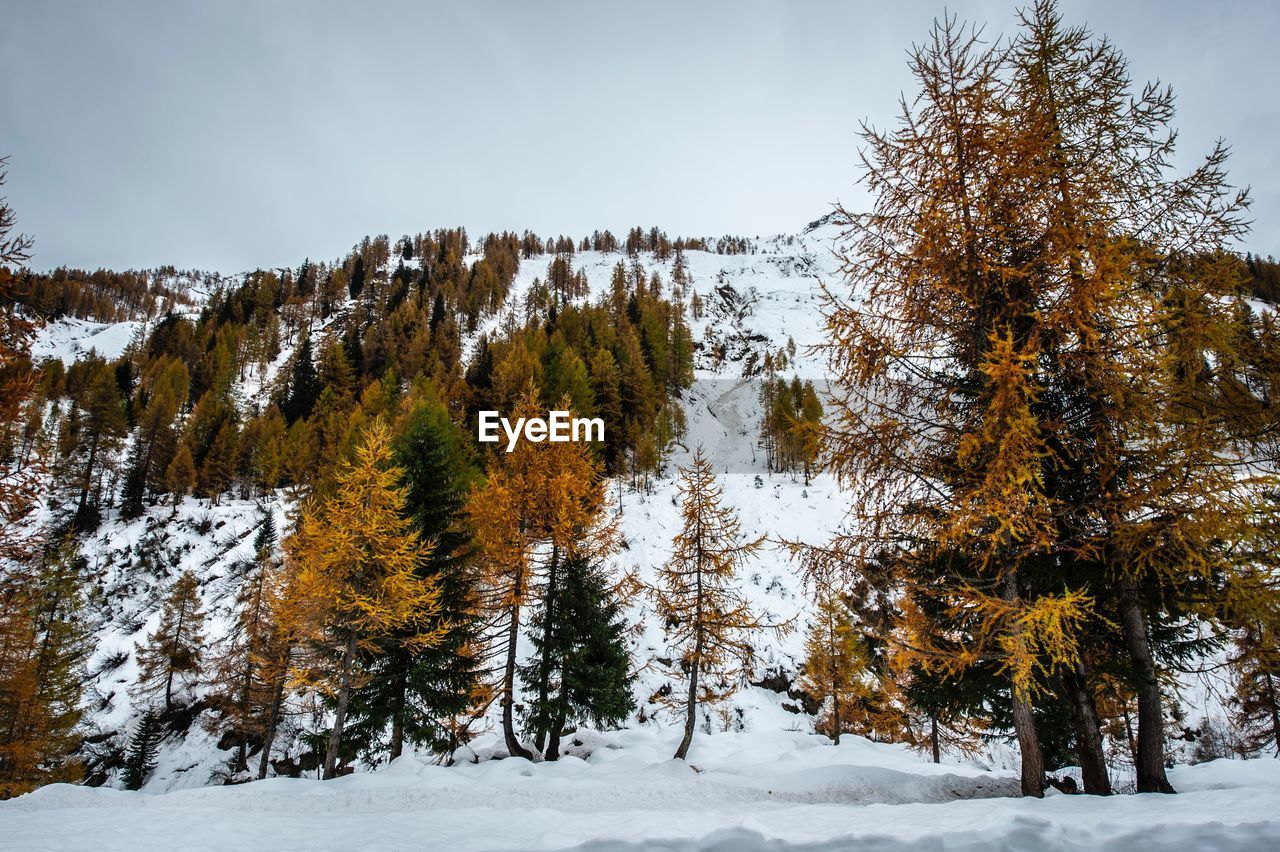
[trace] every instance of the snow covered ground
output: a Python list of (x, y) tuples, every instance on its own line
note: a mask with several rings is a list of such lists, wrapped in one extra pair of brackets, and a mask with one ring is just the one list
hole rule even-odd
[(37, 363), (48, 358), (60, 359), (68, 365), (87, 356), (91, 351), (108, 360), (119, 358), (134, 336), (145, 324), (141, 322), (101, 323), (69, 317), (63, 317), (39, 329), (31, 345), (32, 360)]
[(329, 781), (274, 779), (242, 786), (186, 790), (156, 795), (56, 784), (0, 806), (0, 849), (43, 850), (312, 850), (666, 850), (989, 850), (1272, 850), (1280, 848), (1280, 760), (1222, 761), (1175, 769), (1170, 775), (1181, 795), (1116, 796), (1106, 799), (1052, 794), (1044, 800), (1011, 798), (1017, 783), (1010, 773), (985, 772), (958, 765), (934, 766), (898, 749), (849, 736), (838, 748), (813, 735), (772, 730), (697, 737), (688, 764), (667, 759), (677, 739), (674, 731), (633, 730), (579, 738), (578, 754), (550, 764), (507, 758), (445, 768), (408, 756), (382, 770)]

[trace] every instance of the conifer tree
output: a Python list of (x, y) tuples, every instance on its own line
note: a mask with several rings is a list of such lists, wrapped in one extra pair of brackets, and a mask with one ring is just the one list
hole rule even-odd
[[(1083, 766), (1101, 769), (1102, 757), (1079, 639), (1100, 634), (1104, 608), (1121, 627), (1139, 703), (1139, 790), (1170, 792), (1163, 770), (1161, 701), (1151, 637), (1168, 631), (1154, 604), (1200, 575), (1230, 576), (1221, 541), (1244, 539), (1257, 503), (1259, 476), (1238, 476), (1241, 451), (1194, 397), (1218, 381), (1191, 364), (1232, 363), (1216, 348), (1233, 295), (1202, 257), (1216, 255), (1239, 230), (1244, 197), (1226, 187), (1222, 147), (1187, 178), (1170, 178), (1172, 96), (1155, 86), (1132, 94), (1123, 56), (1109, 43), (1094, 44), (1086, 30), (1062, 26), (1054, 3), (1044, 0), (1022, 15), (1022, 32), (1008, 51), (988, 49), (949, 18), (911, 59), (923, 95), (905, 107), (899, 132), (867, 131), (866, 179), (878, 199), (870, 214), (846, 215), (846, 271), (870, 294), (857, 305), (831, 301), (831, 350), (842, 393), (829, 449), (833, 469), (851, 486), (862, 532), (830, 549), (867, 560), (892, 552), (924, 614), (912, 638), (920, 666), (952, 676), (995, 659), (1007, 681), (1023, 763), (1023, 793), (1040, 795), (1043, 759), (1031, 703), (1066, 681)], [(1085, 772), (1088, 792), (1108, 792), (1104, 772)]]
[(113, 463), (115, 454), (127, 432), (127, 424), (123, 402), (113, 369), (107, 362), (97, 359), (86, 362), (85, 370), (88, 374), (83, 392), (79, 394), (72, 412), (64, 421), (61, 442), (63, 446), (62, 455), (69, 469), (73, 491), (77, 494), (74, 521), (77, 529), (82, 531), (94, 528), (98, 521), (97, 493), (102, 468)]
[(620, 427), (624, 420), (620, 389), (621, 375), (614, 357), (608, 349), (599, 347), (592, 358), (590, 369), (590, 381), (597, 414), (606, 424), (605, 444), (603, 454), (606, 471), (613, 475), (620, 475), (624, 436)]
[(142, 513), (144, 496), (148, 490), (159, 491), (164, 484), (157, 472), (164, 473), (175, 452), (177, 439), (174, 422), (179, 411), (186, 403), (190, 380), (187, 369), (180, 360), (164, 357), (152, 365), (144, 375), (139, 392), (139, 401), (142, 407), (131, 461), (122, 492), (121, 505), (122, 517), (136, 517)]
[(823, 707), (818, 728), (829, 734), (838, 746), (842, 732), (850, 730), (868, 730), (869, 724), (856, 727), (851, 724), (860, 716), (867, 718), (870, 691), (862, 679), (868, 665), (866, 654), (853, 627), (847, 605), (836, 595), (829, 591), (819, 594), (815, 614), (806, 638), (804, 668), (801, 687)]
[(405, 643), (417, 648), (439, 645), (449, 628), (439, 620), (441, 591), (438, 579), (420, 576), (420, 564), (431, 551), (404, 516), (405, 490), (400, 484), (404, 472), (394, 465), (390, 431), (380, 418), (368, 426), (351, 462), (346, 462), (337, 476), (334, 496), (305, 510), (285, 548), (294, 578), (292, 606), (300, 635), (310, 653), (296, 669), (296, 680), (332, 698), (336, 707), (324, 761), (324, 778), (336, 777), (349, 697), (365, 676), (358, 653), (377, 654), (380, 641), (411, 625), (415, 630)]
[(1153, 640), (1172, 626), (1162, 614), (1183, 609), (1167, 605), (1205, 575), (1225, 584), (1241, 569), (1228, 558), (1221, 542), (1248, 540), (1270, 477), (1238, 474), (1250, 449), (1237, 440), (1206, 398), (1231, 381), (1228, 372), (1237, 360), (1222, 332), (1232, 324), (1241, 297), (1237, 278), (1224, 276), (1218, 258), (1243, 231), (1247, 196), (1227, 183), (1225, 145), (1219, 142), (1197, 168), (1185, 175), (1173, 175), (1173, 95), (1167, 88), (1148, 86), (1133, 92), (1124, 56), (1108, 41), (1095, 41), (1084, 28), (1064, 26), (1055, 3), (1044, 0), (1021, 15), (1022, 31), (1011, 52), (1013, 100), (1021, 134), (1016, 149), (1034, 191), (1017, 210), (1045, 209), (1040, 227), (1060, 237), (1038, 245), (1037, 263), (1058, 290), (1061, 312), (1048, 319), (1069, 342), (1053, 353), (1056, 369), (1047, 386), (1071, 390), (1072, 437), (1062, 442), (1075, 470), (1065, 480), (1086, 482), (1089, 496), (1075, 523), (1090, 530), (1072, 550), (1078, 560), (1100, 557), (1138, 701), (1138, 790), (1173, 793), (1165, 773), (1162, 696)]
[(303, 337), (295, 355), (288, 390), (288, 397), (281, 409), (287, 421), (291, 424), (310, 415), (320, 393), (320, 385), (313, 360), (311, 339), (309, 333)]
[[(864, 305), (831, 301), (828, 322), (832, 365), (838, 377), (837, 424), (828, 440), (831, 468), (855, 490), (851, 503), (861, 531), (855, 540), (840, 540), (830, 551), (873, 558), (905, 539), (923, 543), (896, 561), (910, 590), (949, 601), (948, 607), (921, 606), (919, 612), (981, 612), (948, 629), (924, 620), (911, 626), (927, 631), (910, 637), (915, 648), (928, 647), (924, 666), (964, 665), (997, 654), (1009, 675), (1025, 795), (1042, 796), (1044, 767), (1030, 702), (1045, 655), (1057, 664), (1075, 651), (1058, 622), (1079, 620), (1088, 601), (1078, 598), (1029, 599), (1023, 561), (1047, 546), (1051, 531), (1042, 465), (1048, 454), (1036, 404), (1037, 294), (1023, 277), (1011, 278), (996, 271), (1009, 264), (1015, 251), (1002, 224), (1011, 176), (998, 108), (1001, 87), (997, 57), (951, 18), (936, 24), (930, 39), (909, 60), (923, 95), (911, 105), (903, 104), (902, 133), (867, 131), (866, 180), (878, 197), (871, 213), (848, 217), (846, 272), (870, 288)], [(943, 637), (964, 636), (961, 647), (937, 647)], [(905, 254), (889, 247), (901, 238), (912, 245)], [(936, 192), (918, 193), (917, 186), (936, 185)]]
[(367, 683), (352, 692), (348, 726), (351, 738), (370, 753), (383, 745), (383, 736), (389, 727), (389, 759), (401, 756), (406, 743), (451, 753), (458, 745), (456, 718), (471, 706), (479, 677), (481, 628), (476, 616), (474, 552), (461, 515), (467, 494), (479, 475), (465, 449), (465, 440), (443, 404), (429, 397), (414, 407), (403, 433), (395, 442), (395, 458), (404, 471), (405, 510), (422, 540), (432, 542), (431, 552), (420, 564), (419, 574), (440, 584), (440, 616), (451, 628), (439, 645), (414, 647), (412, 627), (396, 632), (379, 643), (379, 652), (366, 658)]
[[(0, 196), (0, 300), (7, 306), (0, 314), (0, 372), (4, 377), (0, 390), (0, 423), (15, 423), (23, 406), (31, 400), (36, 386), (36, 377), (21, 364), (29, 355), (28, 339), (33, 329), (32, 323), (11, 306), (18, 304), (20, 292), (15, 271), (24, 266), (29, 259), (34, 241), (29, 235), (14, 232), (17, 214)], [(0, 556), (12, 559), (27, 559), (39, 543), (37, 537), (30, 534), (26, 522), (44, 485), (40, 475), (44, 466), (42, 458), (38, 457), (16, 467), (7, 467), (0, 475)], [(0, 157), (0, 188), (7, 179), (7, 157)], [(46, 370), (43, 379), (47, 382), (53, 378), (54, 370)]]
[(200, 468), (198, 480), (201, 493), (210, 500), (212, 505), (218, 505), (221, 494), (230, 488), (236, 476), (239, 435), (235, 422), (229, 419), (218, 430)]
[(179, 446), (165, 473), (166, 488), (172, 497), (174, 513), (181, 502), (194, 489), (196, 481), (196, 474), (194, 462), (190, 449), (184, 441)]
[[(522, 614), (533, 591), (536, 569), (535, 556), (541, 548), (548, 552), (541, 592), (546, 600), (556, 600), (563, 560), (575, 554), (590, 557), (604, 555), (615, 546), (614, 527), (604, 518), (605, 487), (599, 467), (585, 443), (519, 441), (513, 451), (492, 456), (486, 485), (471, 494), (466, 511), (482, 564), (485, 588), (480, 604), (493, 626), (498, 645), (493, 651), (502, 663), (499, 687), (505, 743), (511, 756), (531, 757), (531, 752), (520, 743), (515, 726), (515, 696), (518, 646)], [(530, 382), (515, 409), (515, 416), (536, 416), (542, 409), (538, 388)], [(550, 687), (550, 660), (544, 656), (537, 679), (538, 696), (544, 701)], [(544, 623), (544, 631), (556, 621)]]
[[(535, 735), (547, 732), (546, 760), (556, 760), (560, 755), (560, 741), (567, 724), (588, 721), (599, 727), (621, 724), (636, 705), (630, 689), (633, 680), (618, 599), (599, 569), (581, 555), (564, 560), (554, 597), (543, 599), (530, 620), (534, 659), (520, 671), (531, 699), (527, 702), (526, 725)], [(544, 667), (549, 677), (548, 689), (540, 689)]]
[[(29, 260), (34, 241), (30, 236), (23, 234), (14, 234), (13, 230), (16, 224), (16, 212), (0, 197), (0, 266), (19, 266)], [(0, 157), (0, 188), (7, 180), (8, 156)], [(5, 340), (6, 345), (11, 341)]]
[(43, 554), (37, 568), (0, 572), (0, 800), (23, 793), (41, 783), (74, 780), (76, 763), (71, 756), (77, 743), (75, 732), (81, 718), (81, 696), (85, 664), (92, 648), (81, 573), (71, 546), (62, 546)]
[(269, 616), (269, 632), (258, 647), (259, 655), (253, 659), (261, 689), (260, 719), (262, 744), (256, 778), (260, 780), (267, 776), (274, 743), (281, 722), (287, 690), (293, 670), (299, 643), (310, 615), (307, 604), (296, 591), (297, 574), (288, 570), (287, 564), (263, 573), (264, 585), (263, 591)]
[(683, 736), (674, 756), (685, 760), (693, 737), (699, 705), (720, 700), (735, 691), (736, 683), (749, 668), (753, 655), (751, 636), (762, 629), (783, 630), (786, 625), (770, 625), (754, 612), (736, 587), (736, 578), (746, 561), (763, 547), (763, 538), (743, 540), (736, 512), (722, 504), (723, 494), (708, 460), (699, 447), (690, 467), (681, 467), (678, 491), (681, 502), (682, 528), (674, 538), (672, 559), (659, 569), (657, 584), (650, 589), (658, 616), (668, 625), (668, 640), (679, 655), (688, 686), (683, 701), (685, 719)]
[(201, 603), (199, 582), (191, 571), (186, 571), (177, 579), (163, 605), (156, 630), (148, 634), (146, 644), (135, 645), (140, 675), (134, 687), (138, 695), (148, 699), (163, 694), (165, 711), (173, 709), (178, 690), (188, 692), (200, 683), (204, 670), (204, 630), (205, 614)]
[(349, 281), (349, 294), (352, 300), (356, 299), (360, 296), (364, 289), (366, 281), (366, 270), (364, 258), (361, 254), (357, 253), (353, 265), (351, 275)]
[(1270, 752), (1280, 758), (1280, 640), (1274, 625), (1269, 625), (1257, 618), (1237, 634), (1230, 660), (1235, 679), (1235, 689), (1231, 699), (1234, 725), (1241, 732), (1244, 747), (1250, 752), (1263, 753)]
[(248, 772), (248, 741), (262, 737), (274, 696), (274, 683), (268, 675), (278, 629), (273, 617), (271, 591), (279, 565), (276, 553), (277, 535), (273, 511), (266, 508), (254, 539), (254, 558), (243, 567), (235, 599), (235, 616), (218, 649), (212, 683), (215, 705), (236, 735), (237, 743), (232, 774)]
[(331, 388), (340, 398), (349, 398), (355, 390), (355, 376), (352, 366), (345, 350), (336, 339), (331, 337), (325, 341), (320, 354), (320, 361), (317, 379), (320, 388)]
[(133, 791), (140, 790), (155, 767), (157, 749), (162, 733), (159, 720), (154, 711), (148, 709), (141, 716), (130, 739), (121, 778), (125, 789)]

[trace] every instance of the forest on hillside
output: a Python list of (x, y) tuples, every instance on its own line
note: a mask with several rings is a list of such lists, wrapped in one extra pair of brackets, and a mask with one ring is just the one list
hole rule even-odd
[[(1079, 792), (1108, 795), (1114, 753), (1133, 761), (1138, 792), (1169, 792), (1169, 736), (1189, 736), (1210, 756), (1280, 754), (1280, 263), (1239, 249), (1247, 237), (1248, 194), (1230, 183), (1224, 145), (1186, 174), (1174, 170), (1173, 96), (1166, 88), (1133, 84), (1119, 48), (1063, 21), (1054, 3), (1041, 0), (1009, 41), (992, 45), (948, 17), (909, 55), (918, 95), (889, 129), (867, 129), (862, 143), (871, 210), (837, 210), (842, 277), (823, 283), (829, 389), (788, 373), (795, 342), (736, 360), (706, 343), (706, 292), (693, 290), (686, 259), (695, 252), (737, 257), (758, 250), (750, 237), (672, 238), (656, 227), (575, 237), (492, 232), (476, 241), (462, 228), (363, 239), (344, 258), (232, 275), (174, 269), (35, 271), (14, 210), (0, 205), (0, 797), (61, 780), (142, 788), (163, 740), (204, 726), (226, 750), (225, 784), (318, 770), (326, 780), (421, 749), (448, 761), (493, 722), (509, 755), (554, 761), (577, 729), (627, 726), (643, 716), (624, 608), (643, 599), (669, 641), (671, 680), (656, 697), (683, 729), (675, 757), (686, 759), (702, 714), (761, 676), (754, 650), (767, 633), (803, 630), (805, 658), (779, 688), (835, 743), (847, 734), (912, 746), (936, 761), (1003, 737), (1017, 746), (1023, 795), (1042, 796), (1058, 767), (1079, 767)], [(135, 570), (163, 589), (133, 651), (103, 666), (136, 665), (128, 723), (113, 731), (86, 730), (94, 628), (131, 589), (104, 587), (85, 554), (102, 528), (141, 520), (157, 535), (191, 502), (257, 501), (251, 558), (235, 565), (231, 624), (211, 637), (200, 581), (143, 547)], [(851, 523), (828, 542), (782, 540), (773, 529), (745, 529), (712, 462), (687, 439), (685, 396), (699, 372), (760, 380), (758, 444), (766, 471), (839, 480)], [(618, 570), (620, 490), (646, 490), (657, 477), (675, 477), (679, 524), (651, 582)], [(604, 443), (519, 443), (511, 453), (475, 442), (477, 411), (536, 417), (554, 408), (605, 421)], [(803, 623), (771, 618), (742, 593), (746, 564), (767, 546), (781, 549), (813, 598)], [(31, 358), (36, 327), (66, 319), (138, 325), (120, 357)], [(1168, 684), (1180, 674), (1211, 666), (1230, 672), (1231, 730), (1197, 730), (1171, 706)], [(609, 256), (610, 286), (593, 297), (579, 258)], [(533, 266), (534, 286), (512, 299), (512, 281)], [(693, 459), (671, 470), (676, 447)]]

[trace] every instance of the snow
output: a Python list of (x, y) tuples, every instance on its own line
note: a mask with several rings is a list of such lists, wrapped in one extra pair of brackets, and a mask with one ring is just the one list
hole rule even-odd
[(31, 346), (32, 359), (36, 363), (49, 358), (61, 360), (68, 365), (87, 356), (91, 351), (108, 360), (120, 357), (129, 343), (146, 323), (130, 321), (109, 324), (64, 317), (49, 323), (38, 330)]
[[(1016, 749), (992, 741), (977, 762), (933, 764), (902, 747), (847, 737), (839, 748), (814, 733), (814, 721), (784, 695), (748, 685), (700, 718), (688, 764), (671, 760), (683, 718), (656, 702), (656, 692), (679, 681), (662, 662), (674, 656), (645, 596), (628, 604), (639, 713), (621, 732), (578, 732), (569, 756), (554, 764), (507, 758), (493, 719), (466, 752), (479, 762), (439, 767), (430, 755), (408, 755), (387, 766), (333, 781), (275, 778), (242, 786), (216, 786), (228, 755), (198, 721), (184, 737), (170, 735), (162, 742), (156, 769), (141, 793), (123, 792), (114, 774), (101, 789), (56, 785), (0, 805), (0, 849), (475, 849), (710, 850), (961, 849), (1280, 848), (1280, 760), (1222, 761), (1171, 770), (1178, 796), (1016, 798)], [(773, 671), (794, 675), (801, 655), (810, 597), (796, 566), (777, 545), (782, 540), (824, 541), (846, 521), (847, 497), (832, 478), (768, 473), (756, 439), (759, 427), (758, 381), (744, 376), (746, 364), (795, 343), (796, 352), (783, 372), (825, 385), (820, 293), (839, 271), (828, 227), (756, 241), (756, 254), (684, 253), (692, 285), (706, 305), (704, 318), (689, 323), (700, 347), (694, 384), (683, 397), (689, 433), (646, 489), (614, 482), (624, 545), (613, 566), (647, 583), (667, 557), (679, 522), (675, 476), (700, 445), (707, 451), (729, 504), (738, 511), (745, 536), (767, 536), (770, 544), (748, 562), (740, 590), (759, 614), (796, 629), (757, 641), (756, 678)], [(248, 558), (261, 512), (259, 502), (224, 499), (219, 507), (190, 498), (178, 508), (152, 506), (143, 517), (124, 523), (113, 513), (82, 549), (104, 594), (98, 651), (93, 657), (90, 726), (121, 746), (138, 714), (128, 689), (136, 675), (133, 645), (155, 627), (161, 595), (180, 570), (192, 570), (200, 580), (211, 642), (225, 634), (240, 560)], [(38, 330), (33, 358), (117, 357), (140, 330), (141, 322), (107, 324), (61, 319)], [(261, 401), (294, 352), (289, 346), (262, 372), (251, 366), (234, 395), (246, 410)], [(573, 267), (587, 272), (591, 300), (607, 292), (612, 269), (626, 255), (585, 252), (573, 256)], [(549, 256), (523, 261), (507, 304), (519, 309), (535, 278), (545, 278)], [(1222, 713), (1211, 687), (1192, 681), (1182, 686), (1192, 715)], [(292, 501), (282, 492), (266, 499), (283, 536)], [(669, 289), (673, 263), (641, 255), (646, 275), (657, 269)], [(484, 319), (466, 347), (503, 324), (505, 310)], [(709, 358), (714, 344), (729, 354), (719, 365)], [(298, 755), (284, 731), (277, 749)]]
[(721, 734), (695, 738), (689, 764), (667, 758), (678, 736), (671, 730), (635, 730), (581, 738), (584, 757), (568, 756), (553, 764), (507, 759), (445, 767), (408, 755), (381, 771), (326, 781), (283, 779), (154, 795), (56, 784), (0, 806), (0, 849), (55, 850), (323, 850), (651, 850), (1038, 849), (1049, 850), (1174, 849), (1261, 850), (1280, 846), (1280, 761), (1223, 761), (1172, 770), (1171, 779), (1183, 792), (1174, 797), (1151, 794), (1105, 798), (1052, 795), (1043, 800), (1010, 798), (1017, 785), (1009, 773), (989, 773), (958, 765), (934, 766), (898, 749), (849, 736), (838, 748), (813, 735), (777, 731)]

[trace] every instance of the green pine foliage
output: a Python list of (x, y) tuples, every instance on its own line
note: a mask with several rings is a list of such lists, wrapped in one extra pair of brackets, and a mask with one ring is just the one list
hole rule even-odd
[[(609, 586), (602, 571), (582, 556), (565, 559), (559, 570), (554, 597), (542, 599), (531, 620), (530, 635), (535, 654), (520, 671), (529, 696), (524, 720), (526, 728), (539, 743), (546, 737), (546, 759), (553, 760), (559, 758), (561, 738), (568, 728), (584, 722), (603, 729), (621, 724), (636, 707), (631, 688), (633, 677), (619, 601)], [(538, 688), (545, 673), (549, 677), (545, 694)]]
[(395, 635), (379, 644), (378, 654), (370, 654), (364, 666), (366, 683), (352, 692), (345, 735), (361, 751), (375, 758), (382, 753), (397, 758), (408, 745), (449, 753), (462, 744), (466, 732), (458, 719), (471, 704), (480, 666), (479, 627), (474, 611), (470, 537), (458, 518), (468, 492), (479, 476), (461, 430), (451, 422), (446, 407), (430, 395), (412, 411), (396, 446), (396, 462), (404, 471), (406, 510), (423, 540), (435, 545), (420, 567), (421, 575), (440, 581), (442, 617), (451, 627), (440, 645), (417, 649), (406, 644), (408, 634)]
[(121, 775), (121, 780), (125, 789), (135, 791), (141, 789), (148, 779), (156, 764), (156, 755), (162, 732), (159, 720), (154, 712), (146, 711), (139, 719), (130, 740)]
[(781, 378), (766, 377), (761, 385), (760, 398), (764, 415), (761, 420), (760, 439), (766, 453), (766, 462), (770, 470), (781, 472), (803, 472), (807, 485), (818, 459), (821, 443), (823, 407), (813, 384), (795, 377), (788, 383)]

